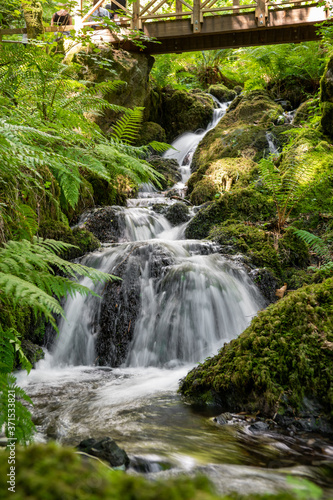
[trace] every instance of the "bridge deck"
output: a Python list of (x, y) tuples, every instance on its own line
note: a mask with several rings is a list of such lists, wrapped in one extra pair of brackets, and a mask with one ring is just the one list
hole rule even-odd
[[(326, 20), (329, 16), (327, 7), (320, 6), (316, 1), (304, 2), (300, 0), (283, 1), (274, 3), (266, 0), (261, 0), (245, 5), (239, 5), (239, 0), (233, 0), (233, 4), (221, 7), (216, 6), (217, 0), (189, 0), (191, 5), (184, 0), (173, 0), (176, 8), (165, 0), (152, 0), (144, 6), (137, 1), (132, 4), (131, 9), (119, 5), (119, 11), (122, 12), (120, 33), (113, 33), (107, 29), (101, 29), (93, 32), (92, 38), (96, 44), (112, 43), (132, 51), (141, 50), (127, 38), (130, 29), (138, 30), (149, 38), (154, 38), (160, 43), (146, 42), (144, 52), (151, 54), (157, 54), (226, 48), (231, 48), (286, 43), (294, 43), (319, 39), (317, 24)], [(72, 28), (77, 30), (82, 27), (98, 23), (89, 21), (89, 16), (104, 0), (100, 0), (85, 16), (76, 18), (75, 26), (46, 28), (46, 31), (62, 31)], [(25, 29), (0, 29), (0, 36), (10, 34), (27, 32)], [(78, 0), (78, 1), (82, 8), (82, 0)]]

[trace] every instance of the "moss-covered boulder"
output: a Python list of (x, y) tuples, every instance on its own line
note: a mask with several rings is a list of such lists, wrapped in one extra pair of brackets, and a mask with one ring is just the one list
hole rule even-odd
[(136, 146), (146, 145), (153, 141), (166, 142), (166, 135), (165, 131), (158, 123), (152, 122), (144, 122), (141, 127), (137, 138), (135, 142)]
[(193, 173), (187, 183), (188, 189), (188, 194), (190, 194), (190, 201), (195, 205), (200, 205), (223, 193), (228, 192), (233, 187), (244, 187), (257, 177), (258, 173), (256, 164), (251, 160), (244, 158), (224, 158), (213, 162), (207, 167), (203, 166)]
[(162, 95), (162, 105), (159, 124), (166, 130), (167, 141), (171, 141), (181, 134), (188, 131), (195, 131), (200, 128), (206, 128), (213, 116), (214, 104), (213, 99), (205, 93), (199, 90), (190, 92), (182, 90), (167, 89)]
[(333, 277), (321, 284), (308, 286), (291, 293), (259, 314), (239, 337), (223, 347), (218, 354), (192, 370), (181, 382), (180, 391), (188, 401), (213, 402), (222, 406), (224, 410), (259, 412), (266, 416), (275, 418), (276, 414), (291, 414), (315, 418), (321, 414), (332, 415), (333, 405)]
[[(229, 157), (233, 158), (241, 157), (255, 161), (259, 160), (269, 152), (268, 142), (266, 133), (273, 127), (275, 132), (274, 124), (282, 114), (283, 110), (281, 106), (270, 99), (265, 91), (253, 91), (246, 94), (242, 94), (236, 97), (230, 105), (226, 114), (220, 121), (217, 126), (206, 135), (200, 143), (194, 155), (192, 163), (192, 171), (195, 171), (201, 167), (205, 167), (212, 162), (219, 159)], [(279, 126), (279, 135), (283, 130)]]
[(322, 78), (320, 84), (321, 94), (320, 92), (321, 109), (322, 113), (321, 124), (324, 132), (330, 136), (333, 136), (333, 57), (331, 57), (327, 64)]
[(186, 229), (186, 238), (193, 239), (198, 239), (207, 238), (211, 229), (216, 225), (221, 223), (229, 219), (233, 219), (250, 222), (263, 221), (267, 220), (274, 216), (276, 209), (272, 198), (263, 194), (258, 190), (254, 188), (249, 187), (242, 189), (236, 190), (232, 192), (226, 193), (216, 201), (208, 204), (201, 209), (190, 222)]
[(296, 126), (300, 125), (305, 122), (306, 122), (312, 117), (316, 114), (316, 108), (317, 104), (315, 100), (313, 99), (309, 99), (301, 104), (297, 109), (294, 117), (293, 124)]
[(62, 222), (58, 221), (49, 220), (40, 224), (39, 229), (39, 236), (66, 242), (76, 246), (78, 248), (73, 248), (66, 251), (66, 253), (61, 257), (69, 259), (73, 259), (95, 250), (100, 246), (98, 239), (90, 231), (85, 228), (81, 228), (77, 227), (72, 230), (69, 226)]
[[(154, 61), (151, 56), (140, 53), (130, 53), (121, 49), (116, 49), (109, 45), (99, 46), (100, 52), (92, 52), (89, 46), (84, 46), (80, 44), (71, 44), (72, 48), (67, 52), (66, 61), (77, 63), (81, 66), (80, 77), (94, 83), (117, 80), (123, 81), (124, 85), (117, 91), (107, 95), (107, 99), (110, 103), (132, 108), (136, 106), (145, 107), (146, 103), (149, 98), (150, 93), (149, 74)], [(105, 109), (102, 116), (93, 118), (104, 132), (108, 132), (119, 115), (113, 111)]]
[(165, 212), (165, 216), (170, 223), (174, 226), (187, 222), (190, 218), (188, 206), (181, 202), (168, 206)]
[(24, 353), (28, 360), (31, 364), (34, 367), (36, 363), (40, 360), (44, 358), (44, 352), (42, 348), (38, 345), (33, 343), (29, 340), (28, 339), (24, 339), (21, 343), (21, 347)]
[(179, 170), (179, 165), (177, 160), (169, 158), (164, 158), (157, 155), (152, 155), (148, 160), (151, 165), (160, 173), (164, 175), (164, 179), (158, 179), (163, 189), (167, 189), (171, 187), (178, 182), (181, 181), (181, 174)]
[(221, 84), (217, 84), (215, 85), (211, 85), (208, 89), (208, 93), (212, 95), (218, 99), (218, 101), (222, 102), (227, 102), (231, 101), (237, 96), (237, 92), (226, 87), (225, 85)]

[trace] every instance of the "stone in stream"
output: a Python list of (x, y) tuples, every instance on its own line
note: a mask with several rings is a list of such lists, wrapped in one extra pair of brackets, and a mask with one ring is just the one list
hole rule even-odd
[(108, 462), (113, 467), (121, 467), (123, 466), (128, 467), (130, 462), (129, 458), (126, 452), (117, 445), (116, 442), (109, 437), (108, 437), (98, 440), (91, 438), (81, 441), (77, 447), (78, 451), (83, 452)]

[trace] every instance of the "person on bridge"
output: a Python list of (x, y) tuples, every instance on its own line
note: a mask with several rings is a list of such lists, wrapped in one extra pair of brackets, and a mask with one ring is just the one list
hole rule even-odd
[[(107, 17), (107, 18), (112, 19), (111, 17), (111, 13), (106, 9), (100, 6), (95, 10), (89, 18), (89, 21), (97, 21), (99, 17), (100, 18)], [(93, 0), (93, 6), (97, 4), (99, 0)], [(95, 29), (99, 26), (96, 25), (91, 28)]]
[[(51, 19), (51, 26), (68, 26), (73, 24), (72, 18), (70, 14), (66, 9), (66, 5), (64, 4), (57, 4), (62, 7), (64, 7), (54, 13)], [(68, 31), (64, 31), (63, 34), (69, 35), (71, 33)]]
[[(118, 5), (112, 2), (105, 5), (105, 8), (110, 12), (111, 18), (112, 19), (114, 19), (117, 24), (120, 24), (119, 17), (119, 13), (125, 13)], [(126, 8), (126, 0), (118, 0), (118, 3), (124, 7)]]

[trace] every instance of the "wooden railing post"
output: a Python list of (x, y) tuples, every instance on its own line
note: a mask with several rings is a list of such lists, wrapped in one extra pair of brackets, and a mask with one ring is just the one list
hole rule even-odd
[(235, 7), (239, 7), (240, 3), (240, 0), (233, 0), (233, 6)]
[(258, 28), (259, 27), (264, 27), (267, 25), (268, 19), (268, 7), (266, 1), (268, 0), (257, 0), (257, 5), (255, 11), (255, 16)]
[(132, 4), (133, 6), (133, 14), (131, 24), (131, 28), (135, 30), (138, 30), (142, 28), (142, 22), (140, 18), (140, 2), (141, 1), (137, 0)]
[(203, 21), (203, 17), (201, 9), (201, 1), (199, 0), (193, 0), (193, 12), (191, 20), (193, 27), (193, 32), (196, 33), (200, 33), (201, 31), (201, 24)]
[(176, 0), (176, 12), (177, 14), (182, 13), (183, 4), (182, 3), (180, 0)]

